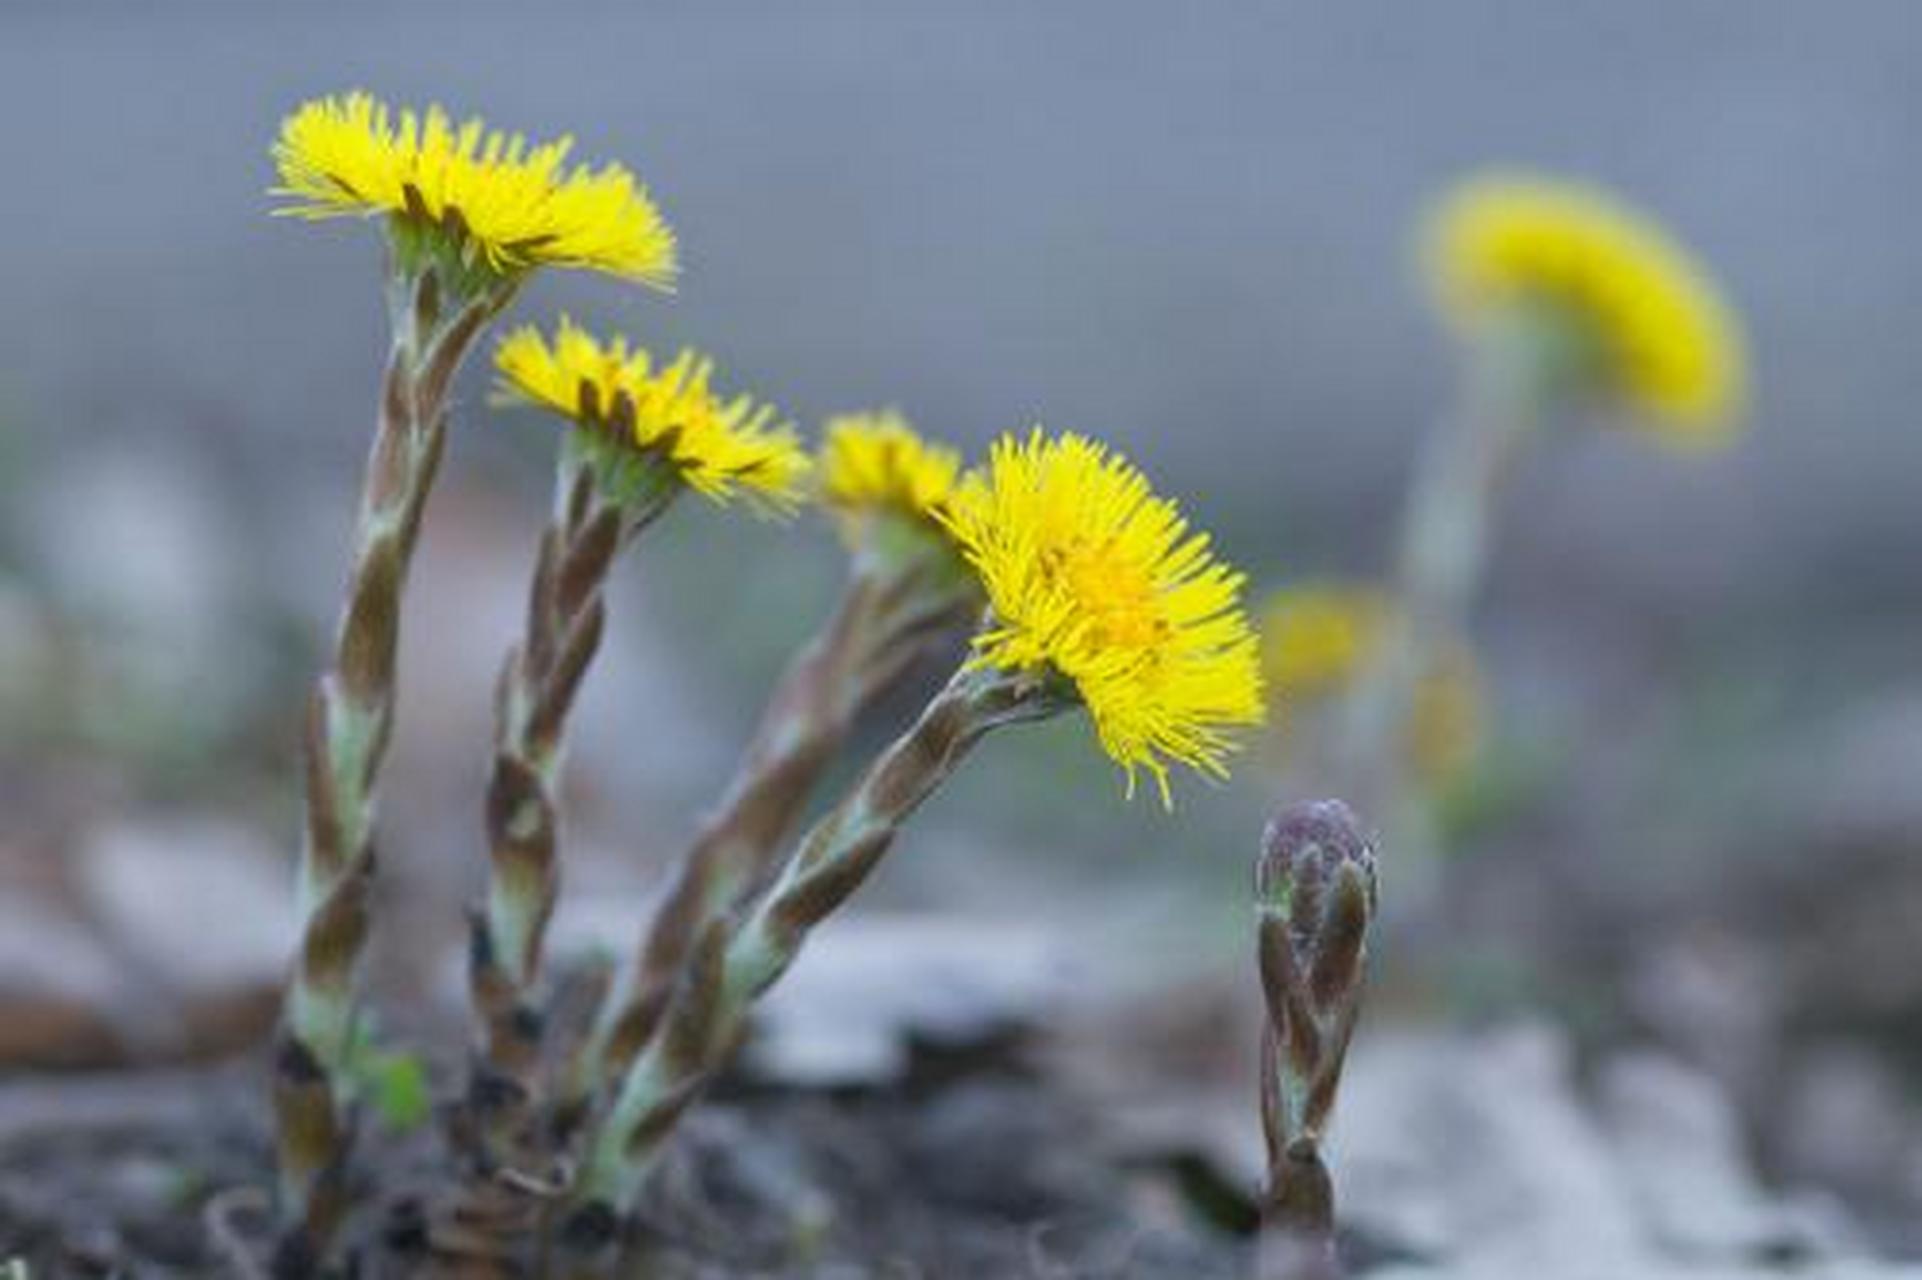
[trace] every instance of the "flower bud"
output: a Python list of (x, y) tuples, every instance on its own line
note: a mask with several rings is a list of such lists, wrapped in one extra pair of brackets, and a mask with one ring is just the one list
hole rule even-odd
[(1360, 1007), (1369, 929), (1377, 910), (1376, 858), (1347, 805), (1333, 800), (1296, 804), (1279, 812), (1266, 828), (1255, 874), (1259, 970), (1269, 1017), (1262, 1044), (1262, 1115), (1270, 1169), (1266, 1197), (1271, 1216), (1284, 1228), (1326, 1239), (1332, 1231), (1332, 1195), (1318, 1148), (1337, 1094), (1345, 1054)]

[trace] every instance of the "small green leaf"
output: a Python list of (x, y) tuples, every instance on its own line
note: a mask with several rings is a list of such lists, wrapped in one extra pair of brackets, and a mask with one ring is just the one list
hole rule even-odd
[(357, 1058), (354, 1072), (366, 1097), (385, 1128), (394, 1133), (405, 1133), (419, 1129), (431, 1114), (431, 1096), (425, 1064), (413, 1054), (369, 1052)]

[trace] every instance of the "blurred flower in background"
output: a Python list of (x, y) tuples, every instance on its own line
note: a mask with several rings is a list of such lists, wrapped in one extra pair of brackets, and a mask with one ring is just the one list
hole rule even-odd
[[(938, 525), (939, 516), (950, 504), (963, 467), (958, 450), (919, 437), (898, 411), (890, 410), (834, 416), (825, 423), (820, 465), (820, 500), (845, 524), (885, 511), (910, 520)], [(857, 537), (843, 528), (850, 541)]]
[[(1305, 582), (1271, 594), (1261, 615), (1262, 653), (1276, 734), (1282, 745), (1285, 765), (1313, 745), (1302, 740), (1309, 735), (1331, 731), (1328, 719), (1381, 657), (1385, 630), (1404, 624), (1392, 596), (1377, 586), (1328, 580)], [(1484, 716), (1481, 674), (1471, 648), (1457, 636), (1428, 657), (1426, 669), (1417, 682), (1402, 733), (1407, 766), (1425, 788), (1444, 788), (1471, 767), (1483, 738)]]
[(1471, 337), (1483, 340), (1490, 329), (1526, 326), (1539, 356), (1555, 365), (1546, 375), (1572, 392), (1621, 406), (1661, 440), (1682, 447), (1707, 447), (1727, 440), (1742, 410), (1746, 393), (1746, 359), (1740, 326), (1705, 267), (1659, 225), (1596, 186), (1535, 176), (1499, 174), (1472, 178), (1453, 190), (1431, 214), (1424, 256), (1438, 302), (1451, 323)]

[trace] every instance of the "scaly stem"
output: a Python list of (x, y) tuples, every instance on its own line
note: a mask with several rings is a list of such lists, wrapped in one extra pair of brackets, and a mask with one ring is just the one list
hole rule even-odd
[(905, 819), (951, 774), (982, 734), (1000, 725), (1047, 717), (1071, 704), (1042, 680), (988, 670), (963, 670), (930, 702), (914, 725), (879, 755), (842, 801), (813, 827), (785, 863), (777, 879), (749, 908), (732, 916), (715, 917), (701, 930), (657, 1033), (627, 1072), (612, 1110), (593, 1141), (583, 1186), (583, 1218), (609, 1228), (626, 1211), (680, 1117), (731, 1052), (754, 1000), (787, 970), (810, 932), (854, 892), (884, 857)]
[(401, 601), (424, 507), (443, 451), (449, 383), (484, 325), (510, 301), (516, 284), (508, 278), (463, 276), (458, 294), (444, 288), (445, 265), (404, 250), (397, 235), (388, 282), (393, 341), (383, 380), (376, 434), (366, 471), (354, 536), (354, 554), (335, 648), (310, 697), (305, 731), (306, 807), (298, 882), (301, 940), (283, 1006), (276, 1057), (275, 1098), (283, 1218), (289, 1228), (282, 1250), (290, 1270), (316, 1266), (343, 1208), (341, 1184), (348, 1143), (351, 1088), (347, 1067), (354, 1043), (360, 963), (367, 931), (374, 866), (373, 830), (377, 779), (392, 728)]
[(673, 882), (645, 934), (638, 960), (608, 997), (573, 1070), (574, 1103), (582, 1103), (602, 1078), (624, 1072), (656, 1033), (675, 985), (702, 928), (763, 885), (776, 855), (812, 791), (856, 721), (929, 648), (969, 611), (973, 601), (965, 594), (928, 588), (919, 565), (891, 572), (872, 561), (859, 560), (832, 614), (780, 678), (727, 792), (677, 862)]
[(618, 551), (667, 510), (681, 486), (660, 476), (643, 491), (611, 499), (584, 451), (569, 447), (558, 466), (554, 511), (540, 542), (522, 641), (507, 654), (497, 687), (495, 741), (486, 808), (490, 861), (485, 908), (474, 915), (470, 962), (470, 990), (481, 1025), (479, 1055), (470, 1096), (483, 1171), (511, 1162), (533, 1137), (525, 1128), (536, 1110), (542, 1027), (537, 999), (544, 935), (559, 893), (558, 789), (567, 717), (600, 644), (605, 622), (603, 591)]
[(1338, 1280), (1340, 1269), (1336, 1252), (1332, 1183), (1316, 1142), (1303, 1138), (1270, 1164), (1260, 1206), (1260, 1237), (1257, 1245), (1256, 1280)]

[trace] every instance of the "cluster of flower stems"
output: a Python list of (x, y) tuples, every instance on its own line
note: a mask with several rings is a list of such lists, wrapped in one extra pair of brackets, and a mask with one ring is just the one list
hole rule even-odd
[[(462, 1173), (453, 1192), (407, 1206), (400, 1230), (432, 1258), (526, 1265), (526, 1253), (557, 1248), (587, 1261), (609, 1252), (676, 1122), (741, 1036), (752, 1002), (787, 968), (809, 930), (846, 899), (885, 854), (899, 825), (988, 728), (1060, 710), (1059, 692), (1034, 676), (964, 668), (798, 842), (791, 830), (853, 723), (917, 658), (979, 614), (979, 597), (927, 579), (933, 568), (910, 559), (856, 556), (842, 595), (819, 632), (782, 675), (731, 783), (676, 864), (663, 905), (581, 1029), (557, 1027), (543, 970), (544, 936), (559, 891), (558, 782), (568, 717), (607, 625), (603, 591), (618, 556), (668, 508), (682, 488), (666, 469), (615, 497), (606, 493), (580, 449), (562, 450), (552, 510), (538, 544), (522, 635), (505, 657), (495, 692), (493, 747), (484, 807), (490, 866), (484, 900), (471, 913), (469, 979), (475, 1031), (468, 1085), (445, 1126)], [(359, 1023), (359, 978), (372, 907), (375, 790), (394, 718), (401, 596), (447, 430), (449, 385), (464, 355), (515, 293), (512, 282), (396, 234), (389, 275), (393, 333), (337, 642), (311, 697), (305, 735), (308, 807), (300, 871), (302, 931), (273, 1059), (282, 1227), (273, 1266), (281, 1276), (322, 1275), (334, 1266), (344, 1222), (362, 1201), (352, 1163), (358, 1110), (352, 1060), (365, 1038)]]
[[(639, 469), (613, 494), (578, 436), (559, 452), (552, 510), (538, 541), (522, 632), (500, 667), (485, 805), (489, 879), (471, 918), (468, 979), (476, 1029), (467, 1086), (446, 1127), (464, 1176), (409, 1226), (430, 1255), (506, 1258), (556, 1245), (588, 1258), (612, 1246), (676, 1123), (741, 1037), (752, 1003), (791, 963), (808, 931), (844, 901), (886, 853), (900, 824), (988, 728), (1061, 710), (1061, 694), (1040, 677), (964, 667), (803, 838), (790, 838), (803, 808), (858, 717), (921, 655), (979, 614), (979, 597), (935, 582), (943, 570), (912, 558), (856, 554), (840, 601), (780, 679), (730, 784), (675, 865), (661, 906), (581, 1027), (557, 1027), (542, 958), (560, 881), (558, 784), (570, 711), (604, 637), (604, 588), (621, 553), (667, 511), (684, 487), (669, 468)], [(393, 337), (355, 531), (354, 555), (335, 649), (311, 696), (305, 734), (308, 807), (300, 875), (302, 934), (279, 1033), (274, 1073), (283, 1225), (276, 1265), (286, 1276), (323, 1272), (357, 1196), (352, 1196), (359, 971), (371, 919), (376, 785), (394, 717), (401, 603), (423, 512), (446, 439), (449, 387), (464, 356), (516, 292), (515, 279), (462, 260), (445, 235), (408, 238), (402, 221), (393, 235), (389, 293)], [(1339, 805), (1286, 811), (1270, 830), (1258, 877), (1262, 976), (1271, 1018), (1263, 1043), (1263, 1115), (1270, 1162), (1263, 1214), (1301, 1276), (1331, 1265), (1332, 1205), (1319, 1145), (1357, 1006), (1364, 935), (1374, 911), (1373, 858)], [(1427, 655), (1462, 623), (1480, 575), (1489, 512), (1502, 475), (1539, 418), (1541, 361), (1523, 344), (1497, 341), (1471, 384), (1467, 412), (1438, 435), (1411, 499), (1399, 582), (1404, 618), (1349, 699), (1337, 747), (1340, 785), (1417, 850), (1422, 830), (1395, 744)]]

